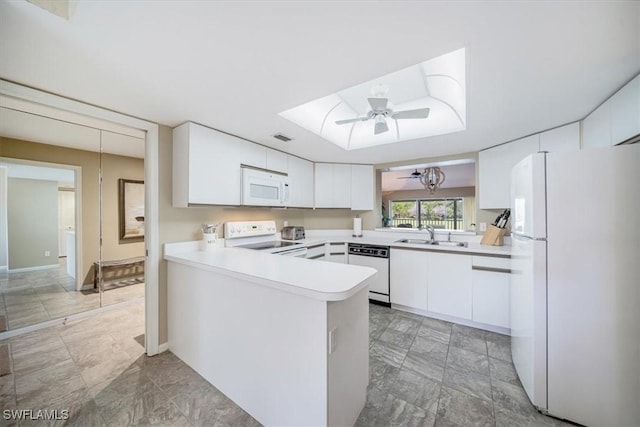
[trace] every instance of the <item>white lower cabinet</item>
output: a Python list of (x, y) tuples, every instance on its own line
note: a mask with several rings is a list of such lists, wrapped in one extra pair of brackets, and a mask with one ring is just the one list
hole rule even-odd
[(510, 328), (510, 260), (507, 258), (503, 258), (472, 256), (472, 265), (473, 313), (472, 319), (473, 321), (499, 327)]
[(391, 248), (390, 255), (390, 300), (392, 304), (396, 304), (427, 311), (427, 252), (422, 251)]
[(320, 244), (312, 245), (307, 247), (307, 253), (306, 258), (311, 259), (325, 259), (326, 245), (326, 244), (322, 243), (324, 244)]
[(470, 255), (448, 252), (436, 252), (395, 248), (391, 248), (390, 259), (390, 299), (391, 303), (433, 314), (434, 316), (443, 315), (471, 321), (470, 325), (477, 324), (479, 328), (495, 327), (487, 329), (510, 328), (510, 258)]
[(326, 255), (324, 259), (331, 262), (347, 263), (347, 243), (331, 243), (327, 245)]
[(427, 305), (428, 311), (470, 320), (472, 319), (472, 288), (471, 265), (471, 256), (448, 253), (427, 252)]

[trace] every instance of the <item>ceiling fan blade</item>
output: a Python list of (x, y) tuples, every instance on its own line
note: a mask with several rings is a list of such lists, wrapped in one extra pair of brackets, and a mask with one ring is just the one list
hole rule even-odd
[(365, 121), (369, 119), (369, 117), (363, 117), (361, 118), (356, 118), (341, 120), (335, 121), (335, 124), (338, 125), (353, 123), (360, 121)]
[(392, 113), (391, 117), (395, 119), (423, 119), (429, 116), (430, 108), (423, 108), (421, 109), (417, 109), (400, 111)]
[(387, 107), (388, 99), (386, 98), (368, 98), (368, 101), (373, 111), (381, 111), (386, 109)]
[(420, 177), (418, 176), (408, 176), (404, 177), (397, 177), (397, 179), (416, 179)]
[(382, 120), (383, 121), (376, 121), (375, 125), (374, 134), (377, 135), (381, 133), (387, 132), (389, 129), (387, 124), (386, 121)]

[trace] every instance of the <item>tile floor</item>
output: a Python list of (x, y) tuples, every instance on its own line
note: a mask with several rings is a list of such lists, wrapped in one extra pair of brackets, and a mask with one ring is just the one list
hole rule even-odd
[(370, 381), (366, 405), (357, 422), (357, 426), (561, 426), (572, 425), (538, 413), (531, 405), (517, 377), (511, 358), (509, 337), (498, 334), (370, 304)]
[[(168, 351), (155, 357), (145, 357), (143, 347), (144, 313), (143, 298), (94, 316), (10, 339), (13, 373), (0, 378), (0, 407), (7, 409), (69, 409), (70, 420), (50, 424), (85, 426), (101, 425), (256, 426), (260, 424)], [(508, 337), (406, 313), (375, 305), (370, 305), (370, 380), (367, 403), (357, 422), (358, 426), (528, 426), (564, 425), (559, 421), (539, 414), (530, 405), (516, 377), (510, 358)], [(0, 413), (0, 426), (17, 424), (3, 419)], [(21, 421), (18, 425), (45, 424)]]
[[(75, 291), (75, 279), (67, 275), (65, 261), (63, 257), (58, 268), (28, 272), (22, 272), (10, 273), (6, 271), (0, 272), (0, 315), (6, 315), (7, 325), (9, 330), (31, 325), (100, 307), (100, 295), (92, 290), (82, 291)], [(107, 290), (102, 294), (102, 305), (108, 305), (143, 296), (144, 292), (144, 283), (132, 281), (130, 285)]]

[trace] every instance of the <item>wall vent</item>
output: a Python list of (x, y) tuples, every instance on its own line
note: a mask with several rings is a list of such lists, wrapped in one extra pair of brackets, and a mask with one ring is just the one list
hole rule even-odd
[(286, 136), (280, 133), (273, 135), (274, 138), (284, 142), (288, 142), (292, 140), (292, 138)]

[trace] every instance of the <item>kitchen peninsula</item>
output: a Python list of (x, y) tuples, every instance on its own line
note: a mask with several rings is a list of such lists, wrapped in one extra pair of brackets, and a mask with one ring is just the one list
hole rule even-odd
[(206, 252), (198, 251), (197, 242), (169, 244), (165, 245), (165, 258), (168, 262), (168, 303), (169, 349), (181, 359), (264, 425), (353, 425), (365, 404), (368, 379), (368, 279), (376, 274), (375, 269), (332, 263), (322, 263), (300, 258), (281, 256), (234, 248), (217, 248)]

